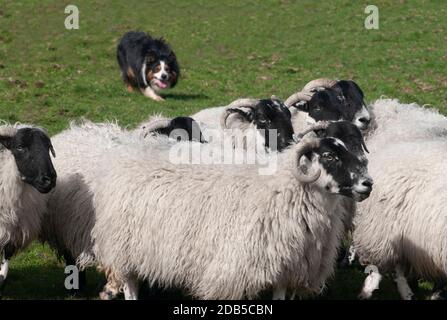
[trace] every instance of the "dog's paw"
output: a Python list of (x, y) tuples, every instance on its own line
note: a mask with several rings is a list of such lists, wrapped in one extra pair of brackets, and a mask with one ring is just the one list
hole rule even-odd
[(156, 95), (152, 96), (150, 98), (156, 101), (163, 102), (161, 101), (165, 101), (165, 99), (160, 96)]

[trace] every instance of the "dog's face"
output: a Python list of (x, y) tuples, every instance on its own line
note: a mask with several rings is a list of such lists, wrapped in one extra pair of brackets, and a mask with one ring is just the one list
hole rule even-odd
[(146, 69), (147, 71), (147, 80), (152, 89), (158, 91), (174, 87), (177, 81), (178, 73), (178, 68), (176, 63), (175, 56), (173, 53), (169, 56), (165, 57), (158, 57), (153, 53), (148, 56)]

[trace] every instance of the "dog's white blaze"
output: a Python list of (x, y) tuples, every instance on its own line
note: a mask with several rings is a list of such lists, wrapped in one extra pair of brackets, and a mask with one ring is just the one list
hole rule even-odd
[(141, 70), (141, 77), (142, 75), (143, 82), (147, 88), (148, 85), (146, 77), (146, 64), (144, 63)]
[(163, 75), (166, 75), (167, 77), (165, 81), (168, 80), (169, 80), (169, 74), (166, 70), (167, 65), (166, 65), (165, 61), (161, 60), (160, 63), (160, 71), (154, 74), (155, 77), (159, 80), (161, 80)]

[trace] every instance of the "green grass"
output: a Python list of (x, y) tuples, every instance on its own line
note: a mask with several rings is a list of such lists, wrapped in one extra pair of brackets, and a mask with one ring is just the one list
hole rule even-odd
[[(432, 105), (447, 114), (447, 22), (447, 8), (444, 0), (423, 1), (419, 0), (373, 1), (380, 8), (380, 30), (365, 30), (364, 25), (364, 9), (369, 1), (243, 1), (165, 0), (162, 5), (157, 1), (128, 0), (123, 2), (75, 0), (80, 12), (80, 30), (66, 30), (64, 8), (74, 1), (38, 0), (19, 1), (3, 0), (0, 9), (0, 119), (32, 123), (46, 127), (53, 135), (65, 128), (70, 120), (84, 117), (97, 121), (117, 118), (122, 126), (134, 126), (152, 113), (161, 112), (167, 115), (187, 115), (206, 107), (225, 104), (242, 96), (267, 97), (274, 94), (284, 99), (311, 79), (322, 77), (355, 79), (364, 90), (368, 102), (383, 96), (398, 98), (402, 101)], [(156, 36), (164, 36), (175, 50), (182, 68), (182, 76), (177, 87), (169, 92), (164, 103), (156, 103), (138, 94), (127, 93), (120, 79), (115, 56), (115, 47), (120, 35), (131, 29), (145, 30)], [(69, 298), (63, 287), (63, 268), (48, 248), (35, 245), (13, 259), (10, 281), (5, 289), (5, 298)], [(341, 270), (326, 298), (354, 298), (360, 288), (363, 275), (360, 271)], [(102, 277), (91, 270), (88, 297), (95, 297)], [(380, 298), (397, 298), (395, 290), (389, 279), (384, 282)], [(428, 290), (424, 283), (421, 295)]]

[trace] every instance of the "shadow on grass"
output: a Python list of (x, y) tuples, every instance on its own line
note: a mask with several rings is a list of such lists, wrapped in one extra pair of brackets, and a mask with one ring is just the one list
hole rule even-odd
[(210, 98), (206, 95), (202, 94), (197, 94), (177, 93), (170, 93), (168, 94), (163, 94), (163, 97), (167, 99), (180, 100), (187, 101), (199, 99), (206, 99)]

